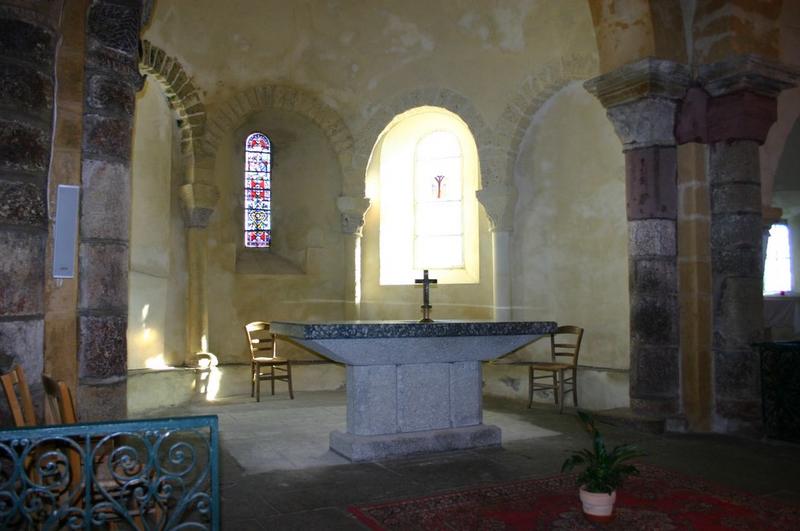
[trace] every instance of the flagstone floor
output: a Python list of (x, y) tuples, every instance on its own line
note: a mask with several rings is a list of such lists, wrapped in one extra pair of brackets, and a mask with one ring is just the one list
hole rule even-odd
[[(343, 428), (345, 421), (345, 396), (343, 392), (301, 392), (291, 401), (287, 394), (266, 395), (259, 404), (246, 395), (211, 403), (205, 402), (153, 412), (153, 416), (215, 414), (220, 418), (222, 515), (223, 529), (242, 531), (268, 529), (305, 530), (366, 529), (347, 513), (348, 505), (419, 496), (481, 484), (557, 474), (569, 450), (585, 447), (589, 440), (571, 411), (561, 414), (551, 405), (538, 405), (529, 410), (519, 402), (487, 399), (484, 404), (484, 422), (502, 428), (503, 448), (464, 451), (371, 463), (352, 464), (327, 449), (328, 432)], [(763, 496), (768, 496), (800, 505), (800, 446), (781, 442), (748, 440), (712, 435), (654, 435), (598, 424), (610, 444), (635, 443), (649, 454), (641, 460)]]

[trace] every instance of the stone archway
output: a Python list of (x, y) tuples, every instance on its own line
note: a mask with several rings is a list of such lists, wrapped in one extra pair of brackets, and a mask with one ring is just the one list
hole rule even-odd
[(181, 132), (182, 153), (192, 153), (198, 140), (203, 134), (205, 128), (206, 116), (205, 106), (201, 100), (199, 92), (178, 59), (167, 55), (165, 51), (145, 40), (141, 43), (141, 55), (139, 61), (139, 69), (144, 73), (150, 75), (160, 83), (170, 105), (177, 115)]
[(427, 106), (441, 107), (459, 116), (468, 126), (477, 144), (482, 178), (482, 182), (491, 172), (491, 168), (483, 163), (492, 159), (492, 150), (496, 149), (493, 141), (494, 135), (478, 111), (467, 98), (449, 89), (432, 89), (417, 90), (401, 95), (386, 103), (378, 106), (366, 124), (357, 134), (350, 171), (345, 174), (345, 183), (344, 187), (346, 195), (363, 196), (364, 190), (364, 177), (372, 151), (382, 132), (396, 116), (416, 107)]
[(497, 182), (506, 183), (512, 177), (521, 142), (535, 115), (548, 99), (571, 82), (588, 79), (597, 74), (598, 62), (594, 55), (574, 55), (563, 57), (558, 61), (542, 65), (531, 72), (505, 107), (495, 127), (497, 144), (501, 148), (497, 150), (498, 158), (492, 162), (497, 171)]
[(308, 119), (320, 128), (334, 150), (342, 173), (349, 166), (353, 151), (353, 139), (348, 127), (336, 111), (313, 95), (295, 87), (279, 85), (264, 85), (250, 88), (240, 92), (215, 106), (209, 112), (201, 137), (194, 138), (195, 146), (193, 174), (181, 191), (187, 218), (189, 264), (193, 264), (189, 272), (189, 295), (190, 309), (187, 321), (187, 330), (189, 353), (201, 351), (204, 344), (203, 338), (208, 341), (208, 314), (206, 276), (207, 258), (206, 227), (219, 195), (215, 183), (214, 170), (218, 149), (232, 131), (237, 127), (251, 114), (269, 109), (276, 109), (293, 112)]
[(343, 171), (350, 162), (353, 154), (353, 138), (348, 127), (336, 111), (308, 92), (294, 87), (281, 85), (267, 85), (248, 89), (237, 94), (217, 106), (209, 113), (207, 125), (202, 141), (201, 149), (203, 157), (213, 164), (219, 144), (224, 139), (226, 134), (239, 124), (247, 115), (265, 109), (274, 108), (295, 112), (309, 119), (320, 127), (329, 140), (338, 158)]

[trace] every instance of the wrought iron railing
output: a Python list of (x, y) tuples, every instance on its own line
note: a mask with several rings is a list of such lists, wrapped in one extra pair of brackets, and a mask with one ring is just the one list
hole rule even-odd
[(216, 415), (192, 417), (153, 419), (0, 430), (0, 529), (105, 529), (109, 528), (153, 530), (174, 529), (219, 529), (220, 517), (218, 422)]

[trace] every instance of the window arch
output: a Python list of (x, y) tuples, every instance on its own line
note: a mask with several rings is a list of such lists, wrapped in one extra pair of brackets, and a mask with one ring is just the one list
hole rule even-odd
[(244, 243), (246, 247), (255, 248), (269, 248), (271, 243), (271, 142), (265, 134), (260, 132), (254, 132), (245, 139), (244, 211)]
[(479, 168), (476, 145), (468, 126), (454, 113), (442, 108), (425, 106), (413, 109), (395, 117), (382, 134), (375, 148), (366, 183), (367, 193), (379, 209), (379, 284), (384, 285), (410, 285), (427, 269), (441, 284), (470, 284), (479, 282), (479, 259), (478, 204), (475, 194), (479, 181)]

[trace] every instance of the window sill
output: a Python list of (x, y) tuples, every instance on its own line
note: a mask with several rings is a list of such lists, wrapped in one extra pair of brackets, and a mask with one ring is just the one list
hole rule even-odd
[(248, 249), (238, 248), (236, 252), (236, 265), (235, 270), (237, 274), (252, 275), (305, 275), (304, 269), (293, 262), (266, 249)]

